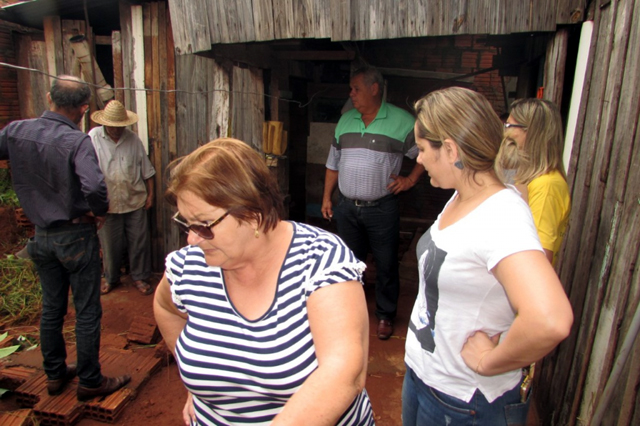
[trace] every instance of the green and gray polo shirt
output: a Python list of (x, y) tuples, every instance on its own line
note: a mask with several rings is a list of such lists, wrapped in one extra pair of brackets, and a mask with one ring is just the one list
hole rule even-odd
[(361, 115), (355, 108), (343, 114), (336, 128), (335, 135), (326, 164), (327, 169), (338, 171), (338, 182), (341, 193), (348, 198), (369, 201), (376, 200), (390, 194), (386, 187), (392, 182), (391, 174), (399, 175), (404, 155), (414, 160), (419, 153), (414, 138), (415, 118), (408, 112), (393, 105), (383, 102), (375, 119), (366, 128)]

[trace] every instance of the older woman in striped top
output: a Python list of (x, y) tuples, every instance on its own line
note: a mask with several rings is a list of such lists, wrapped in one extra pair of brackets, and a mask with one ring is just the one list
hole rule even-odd
[(182, 379), (189, 393), (184, 412), (185, 423), (213, 425), (370, 425), (374, 423), (369, 399), (364, 389), (368, 351), (368, 317), (361, 280), (364, 266), (337, 236), (307, 225), (283, 220), (284, 212), (282, 198), (261, 156), (245, 143), (232, 139), (219, 139), (206, 144), (172, 165), (166, 199), (178, 206), (174, 221), (187, 235), (188, 246), (167, 255), (165, 274), (158, 287), (154, 302), (155, 316), (161, 332), (176, 358)]

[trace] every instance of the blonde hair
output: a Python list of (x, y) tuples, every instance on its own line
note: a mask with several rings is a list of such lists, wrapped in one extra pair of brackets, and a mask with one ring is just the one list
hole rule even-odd
[(169, 175), (168, 185), (165, 196), (169, 204), (176, 205), (178, 194), (189, 191), (209, 204), (229, 211), (238, 220), (246, 222), (255, 220), (264, 233), (275, 228), (284, 215), (283, 198), (276, 182), (269, 171), (262, 156), (247, 144), (239, 140), (230, 138), (221, 138), (209, 142), (186, 156), (171, 162), (168, 167)]
[(526, 139), (524, 145), (519, 149), (515, 141), (507, 136), (503, 140), (496, 164), (496, 169), (499, 175), (504, 179), (506, 169), (516, 170), (515, 181), (522, 184), (527, 184), (537, 177), (546, 174), (555, 170), (559, 171), (566, 180), (566, 175), (562, 159), (564, 144), (562, 121), (558, 108), (550, 101), (532, 98), (515, 100), (511, 106), (511, 116), (516, 123), (526, 127)]
[(462, 163), (463, 169), (473, 176), (478, 172), (492, 171), (494, 167), (494, 162), (499, 149), (503, 131), (503, 125), (488, 101), (482, 94), (468, 89), (457, 87), (451, 87), (431, 92), (416, 102), (415, 107), (417, 118), (417, 136), (427, 140), (434, 149), (441, 149), (444, 139), (452, 139), (458, 147), (459, 159)]

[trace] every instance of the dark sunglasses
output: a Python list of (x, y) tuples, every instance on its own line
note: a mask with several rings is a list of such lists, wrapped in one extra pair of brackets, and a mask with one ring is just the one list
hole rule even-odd
[(178, 226), (180, 230), (188, 234), (192, 230), (195, 234), (204, 239), (210, 240), (214, 238), (214, 234), (212, 228), (217, 225), (228, 215), (229, 215), (230, 211), (228, 211), (221, 216), (221, 217), (214, 221), (210, 223), (200, 224), (192, 224), (190, 225), (183, 221), (179, 217), (179, 211), (171, 218)]
[(509, 123), (505, 122), (504, 125), (505, 130), (511, 128), (517, 128), (526, 129), (527, 127), (527, 126), (519, 124)]

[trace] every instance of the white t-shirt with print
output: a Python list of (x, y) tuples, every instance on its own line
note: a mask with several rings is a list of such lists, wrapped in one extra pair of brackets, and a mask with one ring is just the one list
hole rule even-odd
[[(421, 238), (417, 247), (419, 263), (419, 291), (411, 316), (406, 344), (405, 362), (424, 383), (446, 394), (468, 402), (478, 388), (490, 402), (517, 385), (521, 378), (521, 369), (489, 377), (478, 375), (464, 363), (460, 353), (466, 339), (478, 329), (492, 336), (506, 332), (514, 321), (515, 315), (504, 289), (490, 271), (501, 261), (512, 254), (529, 250), (542, 250), (528, 205), (513, 188), (509, 187), (494, 194), (463, 218), (444, 229), (439, 229), (440, 217)], [(455, 198), (455, 193), (446, 206)]]

